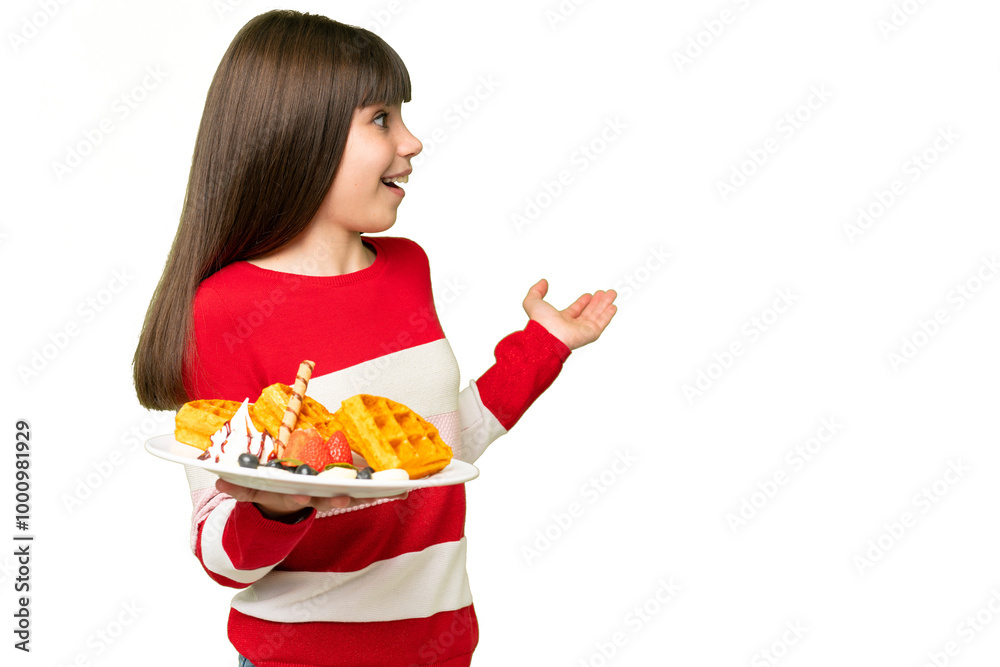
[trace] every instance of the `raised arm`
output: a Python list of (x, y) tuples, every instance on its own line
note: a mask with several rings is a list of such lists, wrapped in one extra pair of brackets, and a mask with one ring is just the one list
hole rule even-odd
[(613, 303), (616, 293), (612, 290), (583, 295), (561, 312), (543, 300), (549, 286), (543, 278), (531, 288), (522, 305), (530, 319), (524, 330), (510, 334), (499, 342), (495, 350), (496, 363), (459, 394), (459, 413), (462, 425), (462, 447), (458, 457), (468, 462), (474, 462), (492, 442), (509, 431), (531, 405), (554, 381), (571, 351), (596, 340), (608, 325), (617, 310)]

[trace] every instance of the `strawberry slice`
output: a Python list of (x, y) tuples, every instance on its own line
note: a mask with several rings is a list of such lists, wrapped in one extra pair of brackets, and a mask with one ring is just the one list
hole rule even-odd
[(288, 442), (283, 453), (284, 458), (296, 459), (308, 465), (317, 471), (321, 471), (330, 463), (334, 462), (329, 449), (325, 444), (322, 437), (313, 427), (303, 429), (296, 429), (290, 434)]
[(326, 441), (325, 446), (328, 450), (330, 456), (335, 463), (352, 463), (353, 459), (352, 451), (348, 443), (346, 436), (343, 432), (338, 430)]

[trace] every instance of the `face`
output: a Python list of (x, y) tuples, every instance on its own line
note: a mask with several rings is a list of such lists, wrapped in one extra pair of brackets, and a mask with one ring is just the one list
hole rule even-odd
[(397, 181), (406, 178), (411, 171), (410, 159), (421, 151), (422, 145), (408, 130), (402, 122), (400, 104), (368, 106), (355, 110), (344, 152), (331, 186), (317, 215), (349, 231), (373, 233), (388, 230), (395, 222), (397, 209), (405, 194)]

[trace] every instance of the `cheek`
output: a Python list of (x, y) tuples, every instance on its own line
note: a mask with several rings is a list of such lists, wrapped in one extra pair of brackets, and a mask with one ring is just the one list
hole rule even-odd
[(393, 147), (380, 136), (373, 136), (363, 129), (353, 130), (349, 135), (334, 184), (335, 189), (343, 199), (339, 199), (341, 206), (350, 205), (364, 205), (364, 200), (370, 197), (379, 195), (383, 186), (380, 179), (390, 168), (394, 157)]
[(393, 158), (392, 151), (386, 147), (386, 142), (377, 140), (377, 138), (355, 137), (353, 141), (349, 140), (345, 152), (344, 158), (358, 177), (377, 180), (385, 172)]

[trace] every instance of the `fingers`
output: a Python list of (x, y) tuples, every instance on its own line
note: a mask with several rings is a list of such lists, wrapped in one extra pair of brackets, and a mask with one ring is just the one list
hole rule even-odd
[(602, 331), (616, 314), (617, 308), (613, 302), (618, 295), (613, 289), (606, 292), (601, 292), (595, 293), (595, 298), (591, 301), (592, 309), (589, 314), (590, 319), (598, 325)]
[(591, 308), (591, 312), (598, 313), (602, 312), (606, 309), (611, 306), (618, 294), (613, 290), (604, 291), (599, 289), (594, 295), (590, 303)]
[(564, 310), (566, 314), (575, 319), (578, 318), (585, 309), (592, 301), (593, 295), (586, 293), (579, 297), (576, 301)]
[(606, 328), (616, 313), (618, 308), (612, 303), (618, 294), (613, 290), (605, 291), (596, 291), (585, 308), (576, 319), (578, 323), (589, 331), (581, 342), (580, 346), (588, 344), (597, 340)]
[(348, 496), (336, 496), (325, 498), (313, 498), (308, 504), (315, 508), (319, 512), (324, 512), (336, 509), (343, 509), (351, 506), (355, 499)]
[[(241, 486), (223, 480), (218, 478), (215, 485), (220, 492), (225, 493), (238, 501), (251, 502), (274, 512), (283, 513), (290, 513), (307, 506), (315, 508), (319, 512), (326, 512), (336, 509), (342, 509), (370, 503), (374, 499), (368, 498), (354, 498), (350, 496), (318, 497), (295, 494), (285, 494), (259, 490)], [(390, 497), (391, 500), (405, 500), (408, 496), (408, 491), (399, 495)]]
[(241, 502), (251, 502), (272, 513), (291, 513), (308, 506), (317, 507), (318, 510), (320, 505), (329, 505), (328, 509), (347, 506), (351, 499), (345, 496), (336, 498), (314, 498), (308, 495), (300, 494), (285, 494), (249, 488), (218, 479), (215, 485), (217, 490), (228, 495)]
[(594, 320), (602, 332), (607, 326), (617, 312), (617, 307), (612, 304), (596, 315)]
[(613, 290), (604, 291), (599, 290), (592, 294), (584, 294), (565, 311), (574, 318), (581, 318), (586, 320), (601, 321), (606, 317), (609, 321), (618, 308), (612, 304), (618, 294)]
[(253, 501), (253, 497), (259, 492), (257, 490), (237, 485), (224, 480), (220, 478), (216, 480), (215, 486), (217, 490), (230, 496), (239, 501)]

